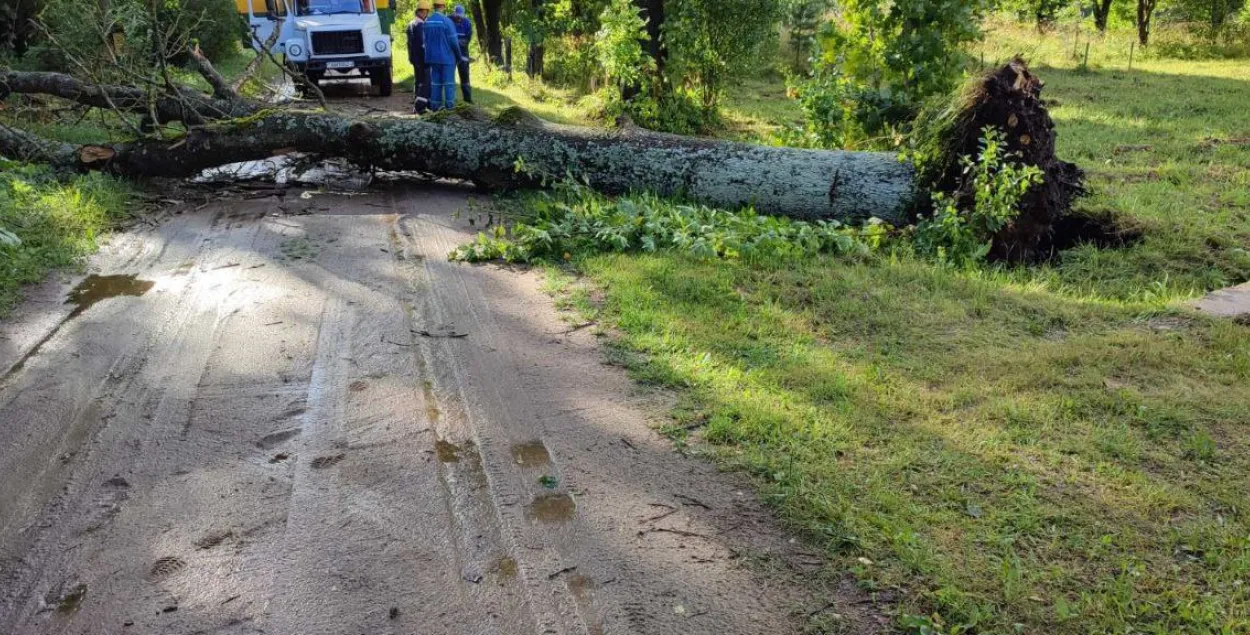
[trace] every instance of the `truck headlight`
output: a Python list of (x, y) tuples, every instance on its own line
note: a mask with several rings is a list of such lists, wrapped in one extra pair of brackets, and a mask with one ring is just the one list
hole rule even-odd
[(384, 40), (376, 40), (374, 46), (375, 50), (379, 53), (385, 53), (387, 49), (387, 42)]
[(300, 57), (303, 52), (302, 47), (298, 44), (290, 44), (287, 48), (288, 54), (293, 57)]

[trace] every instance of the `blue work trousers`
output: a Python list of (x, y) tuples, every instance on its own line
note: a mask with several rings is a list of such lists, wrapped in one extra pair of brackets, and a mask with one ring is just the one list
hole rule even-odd
[(431, 109), (436, 110), (449, 109), (454, 108), (456, 99), (455, 90), (456, 86), (455, 79), (456, 68), (454, 64), (429, 64), (431, 76)]

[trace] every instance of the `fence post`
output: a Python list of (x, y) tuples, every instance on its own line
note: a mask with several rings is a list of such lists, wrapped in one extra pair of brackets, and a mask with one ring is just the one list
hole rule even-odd
[(1086, 70), (1088, 70), (1088, 62), (1089, 56), (1090, 42), (1087, 42), (1085, 48), (1084, 59), (1082, 63), (1082, 67)]
[(1136, 41), (1130, 41), (1130, 53), (1128, 65), (1128, 69), (1131, 73), (1134, 56), (1135, 46)]

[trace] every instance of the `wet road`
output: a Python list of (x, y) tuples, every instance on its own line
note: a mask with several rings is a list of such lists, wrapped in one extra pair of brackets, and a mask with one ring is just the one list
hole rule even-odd
[(850, 594), (813, 583), (817, 560), (780, 530), (739, 479), (677, 454), (647, 424), (662, 408), (655, 395), (639, 394), (620, 369), (607, 366), (590, 329), (573, 329), (557, 315), (534, 273), (450, 263), (445, 254), (473, 234), (465, 193), (431, 186), (357, 196), (317, 196), (296, 216), (274, 199), (224, 202), (178, 215), (150, 230), (119, 235), (90, 265), (97, 277), (42, 285), (0, 331), (0, 633), (371, 633), (521, 634), (534, 633), (798, 633), (814, 613), (838, 611), (857, 624)]

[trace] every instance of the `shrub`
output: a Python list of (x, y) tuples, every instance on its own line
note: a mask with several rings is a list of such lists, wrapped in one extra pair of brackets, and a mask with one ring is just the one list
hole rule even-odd
[(959, 209), (952, 195), (940, 192), (932, 194), (934, 211), (930, 217), (921, 219), (914, 231), (914, 243), (917, 251), (946, 263), (964, 265), (983, 260), (990, 251), (993, 237), (1016, 217), (1020, 200), (1031, 187), (1041, 183), (1043, 173), (1036, 166), (1014, 164), (1005, 148), (1005, 137), (1001, 131), (987, 127), (981, 140), (981, 150), (977, 157), (963, 157), (964, 173), (969, 180), (964, 187), (972, 193), (972, 209)]

